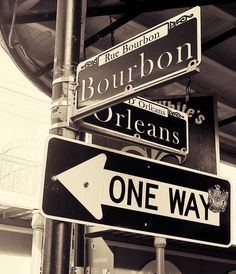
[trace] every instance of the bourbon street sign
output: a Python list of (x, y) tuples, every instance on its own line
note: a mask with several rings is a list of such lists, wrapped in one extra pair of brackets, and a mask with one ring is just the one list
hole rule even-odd
[(211, 174), (200, 172), (170, 164), (166, 164), (141, 157), (119, 152), (101, 147), (57, 136), (51, 136), (48, 143), (44, 172), (43, 185), (41, 193), (41, 211), (44, 216), (58, 220), (95, 225), (118, 230), (189, 241), (225, 247), (230, 245), (231, 233), (230, 227), (231, 211), (230, 183), (226, 180)]
[(136, 97), (101, 111), (90, 116), (85, 117), (81, 122), (80, 127), (93, 132), (110, 135), (110, 136), (124, 140), (132, 141), (141, 144), (156, 148), (158, 148), (178, 154), (186, 155), (188, 152), (188, 115), (184, 113), (140, 97)]
[(135, 96), (141, 91), (155, 85), (160, 85), (187, 73), (195, 73), (201, 60), (200, 14), (200, 7), (195, 7), (142, 33), (99, 54), (79, 64), (77, 68), (77, 81), (78, 85), (75, 103), (72, 107), (72, 120), (76, 120), (98, 111), (102, 109)]

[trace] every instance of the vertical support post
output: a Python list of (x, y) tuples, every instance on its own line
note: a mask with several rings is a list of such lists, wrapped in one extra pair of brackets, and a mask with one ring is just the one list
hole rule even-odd
[(65, 223), (57, 221), (50, 220), (46, 220), (45, 232), (44, 239), (44, 253), (42, 269), (42, 274), (69, 274), (69, 270), (70, 242), (71, 225), (69, 223)]
[[(55, 40), (54, 63), (53, 77), (52, 96), (51, 123), (51, 128), (50, 133), (55, 134), (74, 139), (76, 138), (76, 132), (71, 124), (70, 117), (70, 105), (75, 92), (76, 69), (79, 61), (83, 56), (84, 43), (84, 34), (83, 30), (85, 23), (81, 21), (86, 17), (87, 2), (84, 0), (80, 1), (76, 0), (57, 0), (57, 10), (56, 25)], [(57, 221), (46, 219), (45, 225), (44, 242), (43, 262), (42, 267), (42, 274), (70, 274), (71, 227), (72, 227), (71, 223)]]
[(44, 223), (44, 219), (40, 213), (39, 214), (39, 210), (34, 210), (32, 213), (32, 220), (31, 224), (33, 232), (32, 243), (31, 265), (31, 274), (40, 274), (41, 272), (42, 252), (43, 235)]
[(74, 224), (74, 262), (73, 260), (74, 266), (74, 274), (80, 274), (85, 273), (85, 269), (84, 271), (86, 265), (85, 260), (85, 247), (86, 249), (85, 240), (85, 226), (83, 225), (78, 224)]
[(161, 237), (155, 237), (154, 241), (154, 245), (156, 250), (156, 274), (165, 274), (165, 253), (166, 239)]

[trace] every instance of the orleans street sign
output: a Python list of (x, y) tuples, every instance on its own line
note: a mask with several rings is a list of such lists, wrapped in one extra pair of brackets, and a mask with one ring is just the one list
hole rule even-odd
[(187, 73), (192, 73), (197, 71), (197, 67), (201, 61), (200, 11), (200, 7), (195, 7), (154, 27), (143, 32), (91, 58), (80, 63), (77, 68), (77, 79), (78, 87), (75, 101), (75, 106), (72, 107), (72, 120), (76, 120), (98, 111), (106, 107), (136, 96), (141, 91), (155, 85), (160, 85)]
[(44, 216), (58, 220), (94, 225), (125, 231), (195, 242), (224, 247), (229, 246), (231, 241), (231, 196), (230, 183), (226, 180), (213, 175), (167, 164), (124, 153), (118, 153), (110, 149), (105, 149), (101, 147), (52, 135), (48, 142), (45, 165), (43, 185), (41, 195), (41, 211)]
[(117, 138), (161, 149), (175, 153), (184, 155), (188, 154), (188, 115), (185, 113), (162, 105), (140, 97), (135, 97), (124, 102), (108, 108), (85, 118), (81, 122), (80, 127), (88, 131), (104, 134)]

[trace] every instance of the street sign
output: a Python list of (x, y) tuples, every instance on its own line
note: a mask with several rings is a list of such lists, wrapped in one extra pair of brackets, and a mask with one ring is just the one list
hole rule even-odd
[(85, 117), (80, 123), (80, 128), (84, 128), (87, 131), (94, 131), (97, 133), (106, 134), (116, 138), (119, 138), (123, 140), (132, 141), (140, 144), (158, 148), (178, 154), (184, 155), (188, 154), (188, 115), (184, 113), (140, 97), (136, 97), (101, 111), (90, 116)]
[(199, 6), (189, 10), (135, 36), (91, 58), (80, 63), (77, 68), (77, 79), (78, 87), (76, 97), (76, 101), (72, 108), (72, 119), (77, 120), (102, 109), (135, 96), (141, 91), (155, 85), (160, 85), (185, 74), (197, 72), (197, 67), (201, 61), (200, 10)]
[(181, 165), (193, 169), (210, 173), (217, 174), (218, 167), (220, 158), (219, 151), (219, 138), (218, 133), (217, 110), (217, 99), (215, 95), (203, 94), (201, 93), (196, 95), (192, 95), (189, 101), (186, 102), (186, 97), (184, 96), (179, 97), (179, 96), (163, 98), (156, 102), (165, 106), (180, 110), (181, 112), (185, 112), (188, 116), (189, 145), (189, 152), (185, 160), (183, 156)]
[(48, 142), (45, 165), (44, 178), (41, 196), (41, 211), (44, 216), (53, 219), (111, 228), (118, 230), (189, 241), (225, 247), (230, 245), (231, 237), (231, 214), (230, 183), (226, 180), (213, 175), (151, 160), (129, 154), (123, 153), (93, 145), (52, 135)]

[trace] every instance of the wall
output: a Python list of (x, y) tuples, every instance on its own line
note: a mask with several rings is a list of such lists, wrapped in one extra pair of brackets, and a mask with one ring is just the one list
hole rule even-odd
[(32, 241), (32, 235), (28, 234), (10, 231), (0, 230), (0, 274), (30, 274), (31, 249)]

